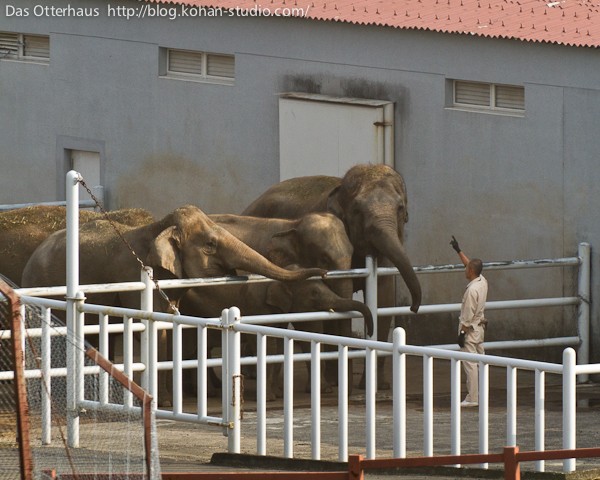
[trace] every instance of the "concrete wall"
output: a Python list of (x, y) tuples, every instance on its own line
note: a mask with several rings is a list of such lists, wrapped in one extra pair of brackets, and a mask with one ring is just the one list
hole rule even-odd
[[(600, 115), (600, 86), (594, 73), (600, 70), (600, 59), (595, 50), (474, 37), (279, 18), (253, 18), (123, 19), (107, 17), (106, 2), (85, 2), (85, 6), (99, 8), (99, 17), (84, 19), (50, 17), (8, 18), (0, 11), (0, 31), (51, 34), (51, 59), (48, 65), (0, 61), (0, 117), (1, 204), (63, 198), (64, 149), (72, 145), (103, 145), (104, 156), (103, 174), (110, 208), (141, 206), (160, 216), (184, 203), (195, 203), (208, 212), (237, 212), (279, 178), (278, 149), (278, 93), (292, 91), (388, 100), (396, 104), (396, 166), (408, 184), (410, 218), (405, 239), (414, 264), (456, 263), (458, 259), (447, 243), (454, 233), (467, 253), (488, 260), (575, 256), (578, 241), (600, 246), (596, 157), (600, 144), (596, 123)], [(159, 78), (159, 47), (176, 48), (235, 54), (235, 86), (216, 85)], [(447, 87), (451, 78), (525, 86), (526, 112), (523, 117), (467, 112), (448, 108)], [(548, 309), (513, 313), (491, 312), (488, 339), (525, 338), (551, 334), (574, 334), (573, 309)], [(573, 271), (547, 270), (529, 273), (490, 272), (490, 300), (572, 294), (575, 276)], [(455, 333), (455, 315), (403, 319), (414, 342), (450, 342)], [(423, 277), (426, 302), (459, 302), (465, 283), (462, 274)], [(592, 334), (600, 329), (597, 307), (593, 306)], [(594, 269), (593, 292), (600, 286), (600, 276)], [(594, 342), (595, 360), (600, 360), (600, 343)], [(57, 0), (56, 8), (68, 4)]]

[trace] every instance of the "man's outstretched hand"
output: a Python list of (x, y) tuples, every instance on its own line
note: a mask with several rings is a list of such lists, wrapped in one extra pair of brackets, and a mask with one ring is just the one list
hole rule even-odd
[(453, 235), (452, 237), (452, 241), (451, 239), (450, 244), (454, 250), (458, 253), (462, 252), (461, 251), (460, 247), (457, 241)]

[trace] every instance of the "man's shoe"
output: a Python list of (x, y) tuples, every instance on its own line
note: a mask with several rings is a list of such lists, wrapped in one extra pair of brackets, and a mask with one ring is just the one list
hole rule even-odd
[(460, 403), (461, 407), (476, 407), (478, 406), (478, 402), (467, 401), (466, 399)]

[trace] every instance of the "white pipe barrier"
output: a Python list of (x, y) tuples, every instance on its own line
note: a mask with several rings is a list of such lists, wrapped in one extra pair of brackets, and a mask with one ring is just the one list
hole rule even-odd
[[(158, 392), (158, 371), (173, 370), (173, 410), (157, 410), (155, 417), (220, 425), (228, 437), (229, 452), (240, 452), (241, 412), (241, 364), (258, 364), (257, 423), (257, 451), (266, 455), (266, 367), (267, 363), (284, 362), (284, 456), (293, 458), (293, 369), (295, 361), (312, 360), (311, 375), (314, 394), (312, 398), (313, 458), (320, 458), (320, 417), (319, 392), (320, 378), (319, 359), (337, 359), (339, 363), (339, 459), (346, 462), (348, 454), (348, 358), (365, 357), (366, 379), (366, 424), (365, 439), (367, 458), (376, 457), (376, 355), (394, 356), (393, 371), (393, 455), (401, 457), (406, 456), (406, 355), (415, 355), (423, 358), (424, 455), (433, 455), (433, 358), (443, 359), (451, 363), (451, 454), (461, 454), (460, 387), (461, 361), (479, 362), (482, 397), (480, 404), (479, 453), (488, 453), (489, 366), (500, 366), (507, 370), (507, 420), (506, 445), (515, 445), (517, 440), (516, 393), (517, 370), (522, 369), (536, 372), (535, 424), (537, 448), (544, 449), (544, 373), (562, 374), (563, 378), (563, 448), (575, 448), (576, 378), (600, 372), (600, 365), (575, 365), (575, 351), (569, 347), (565, 351), (562, 365), (486, 355), (477, 355), (456, 351), (456, 345), (447, 348), (406, 345), (403, 329), (395, 329), (392, 343), (331, 336), (267, 326), (271, 324), (315, 320), (338, 320), (356, 317), (359, 313), (309, 313), (241, 317), (238, 309), (234, 307), (224, 311), (221, 319), (206, 319), (152, 312), (152, 292), (155, 287), (144, 272), (141, 281), (114, 285), (78, 286), (78, 172), (68, 172), (67, 177), (67, 288), (21, 289), (22, 301), (43, 307), (45, 318), (50, 318), (51, 309), (67, 310), (67, 335), (73, 335), (74, 345), (82, 345), (85, 334), (93, 331), (100, 334), (100, 351), (108, 353), (108, 333), (122, 330), (124, 337), (123, 371), (130, 375), (136, 371), (143, 371), (143, 384), (155, 397)], [(488, 310), (499, 309), (578, 305), (578, 337), (485, 343), (486, 350), (514, 346), (560, 344), (579, 345), (579, 361), (586, 359), (589, 351), (590, 246), (581, 243), (577, 258), (485, 263), (486, 270), (497, 269), (579, 266), (578, 297), (569, 297), (491, 302), (485, 305)], [(78, 408), (89, 403), (84, 397), (83, 376), (98, 369), (84, 368), (82, 350), (70, 349), (68, 365), (75, 365), (74, 372), (51, 368), (48, 360), (42, 368), (48, 375), (67, 375), (69, 392), (69, 416), (68, 439), (70, 446), (78, 446), (79, 426)], [(366, 277), (366, 302), (373, 313), (375, 329), (378, 315), (414, 315), (407, 307), (377, 308), (377, 276), (398, 274), (396, 269), (378, 269), (375, 261), (367, 259), (366, 269), (328, 273), (329, 278)], [(142, 291), (142, 311), (84, 304), (84, 292), (111, 291), (117, 289)], [(206, 369), (221, 365), (223, 376), (223, 417), (206, 416)], [(182, 412), (182, 370), (186, 368), (196, 368), (201, 389), (195, 414)], [(258, 276), (159, 281), (161, 289), (232, 283), (271, 281)], [(181, 340), (184, 328), (198, 328), (198, 359), (184, 361), (181, 356)], [(208, 327), (222, 330), (222, 359), (208, 359), (206, 336)], [(158, 360), (158, 337), (168, 329), (173, 330), (173, 361)], [(240, 333), (257, 335), (257, 357), (240, 359)], [(266, 355), (266, 337), (282, 338), (284, 343), (284, 355)], [(418, 313), (456, 312), (461, 304), (423, 305)], [(448, 272), (464, 269), (462, 265), (415, 267), (417, 274)], [(144, 337), (140, 363), (133, 362), (133, 331), (141, 331)], [(311, 341), (311, 354), (293, 354), (295, 341)], [(96, 314), (99, 320), (98, 326), (84, 326), (83, 314)], [(57, 295), (66, 293), (66, 302), (36, 298), (27, 295)], [(108, 316), (122, 316), (123, 325), (108, 325)], [(321, 352), (321, 344), (338, 345), (338, 352)], [(575, 470), (575, 459), (568, 459), (563, 464), (564, 471)], [(49, 346), (52, 335), (43, 327), (39, 333)], [(33, 376), (42, 373), (30, 371), (26, 375)], [(535, 464), (541, 471), (543, 462)]]

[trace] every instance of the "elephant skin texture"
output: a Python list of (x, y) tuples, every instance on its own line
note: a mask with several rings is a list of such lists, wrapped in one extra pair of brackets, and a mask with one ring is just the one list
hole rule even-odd
[[(309, 212), (330, 212), (342, 220), (354, 249), (353, 268), (364, 267), (364, 260), (367, 255), (373, 255), (378, 259), (379, 265), (393, 265), (397, 267), (411, 294), (411, 310), (416, 313), (421, 303), (421, 288), (403, 244), (404, 227), (408, 219), (407, 193), (405, 183), (401, 175), (389, 166), (364, 164), (351, 167), (343, 178), (328, 176), (312, 176), (292, 178), (274, 185), (261, 195), (243, 211), (243, 215), (280, 218), (297, 218)], [(379, 306), (395, 306), (395, 289), (393, 277), (379, 279), (378, 298)], [(378, 318), (378, 340), (387, 341), (391, 324), (391, 317)], [(381, 380), (383, 373), (383, 360), (378, 365), (378, 375)], [(363, 281), (357, 281), (354, 287), (356, 291), (364, 288)], [(379, 382), (381, 389), (389, 385)]]
[[(286, 270), (272, 263), (212, 221), (197, 207), (189, 205), (179, 208), (158, 221), (139, 227), (118, 225), (125, 243), (106, 220), (96, 220), (82, 225), (80, 229), (80, 284), (89, 284), (140, 281), (140, 265), (131, 250), (149, 267), (153, 268), (155, 278), (193, 278), (219, 276), (235, 273), (238, 269), (285, 281), (301, 280), (314, 276), (322, 276), (326, 271), (319, 269)], [(65, 269), (66, 243), (66, 231), (62, 230), (51, 235), (35, 250), (24, 269), (22, 281), (24, 287), (64, 285), (66, 281)], [(139, 309), (139, 292), (89, 295), (89, 302)], [(184, 291), (168, 290), (172, 300), (176, 301)], [(166, 395), (166, 384), (160, 386), (159, 401)]]

